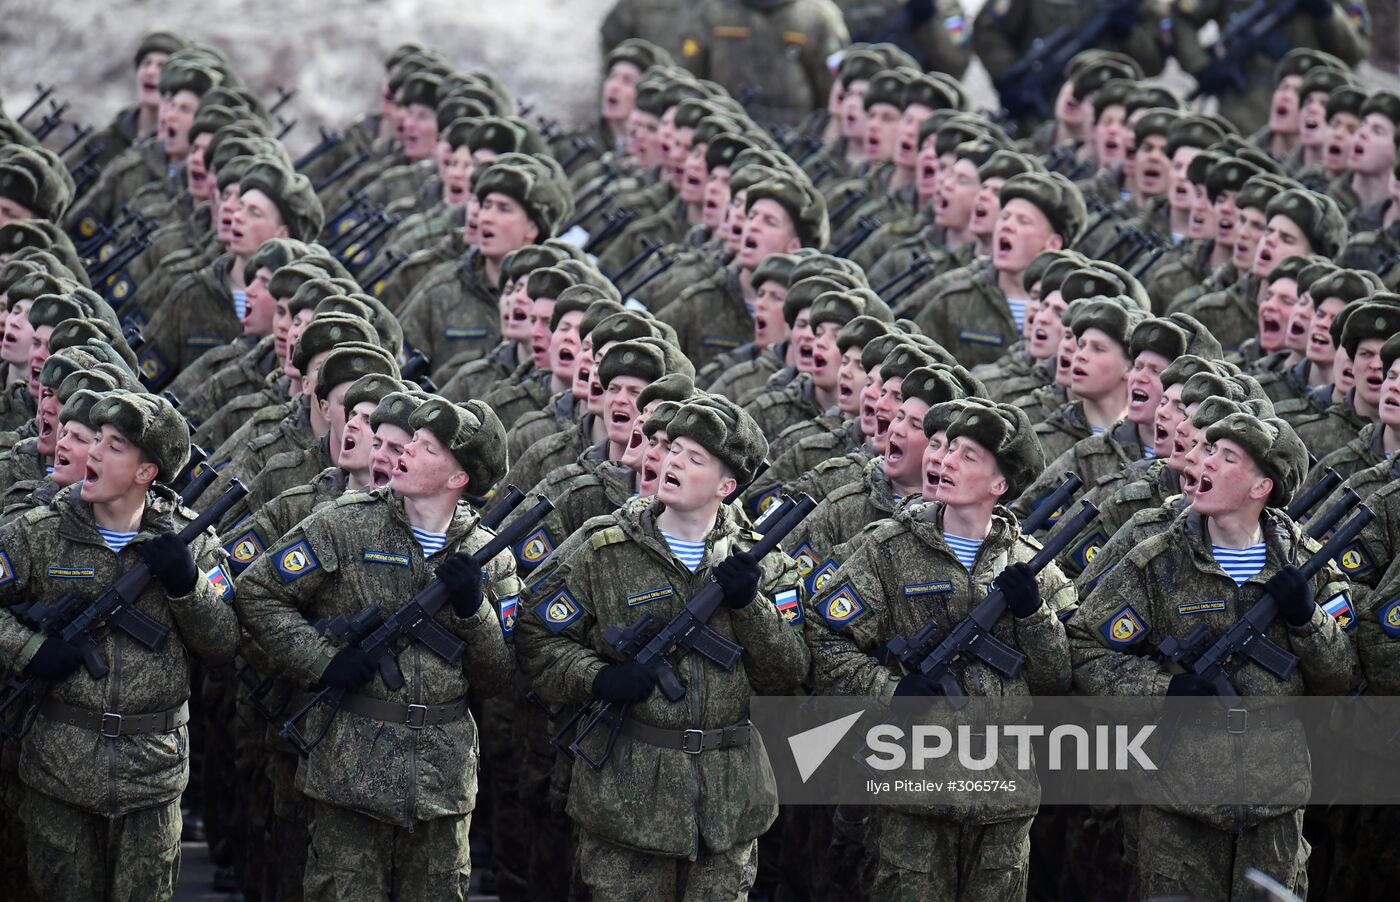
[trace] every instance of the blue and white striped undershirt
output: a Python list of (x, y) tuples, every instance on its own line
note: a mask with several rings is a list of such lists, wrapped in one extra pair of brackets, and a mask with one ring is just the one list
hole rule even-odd
[(412, 534), (419, 543), (423, 550), (425, 558), (430, 557), (441, 549), (445, 545), (446, 532), (432, 532), (415, 527), (411, 527)]
[(240, 322), (243, 318), (246, 311), (246, 299), (247, 295), (246, 291), (233, 290), (232, 295), (235, 305), (235, 310)]
[(1155, 459), (1156, 454), (1154, 445), (1144, 444), (1142, 447), (1143, 458), (1148, 460)]
[(1018, 332), (1024, 328), (1025, 319), (1028, 299), (1024, 298), (1015, 298), (1007, 297), (1006, 300), (1014, 319)]
[(663, 531), (662, 535), (674, 555), (692, 572), (698, 569), (704, 557), (706, 541), (693, 542), (682, 540)]
[(954, 535), (944, 532), (944, 538), (949, 548), (954, 554), (962, 565), (970, 572), (972, 571), (976, 556), (981, 547), (982, 541)]
[(1234, 549), (1212, 544), (1212, 551), (1216, 561), (1227, 574), (1240, 586), (1263, 569), (1266, 559), (1266, 547), (1263, 542), (1244, 549)]
[(1097, 426), (1091, 426), (1091, 435), (1101, 435), (1106, 431), (1105, 427)]
[(119, 553), (136, 536), (138, 531), (119, 531), (109, 530), (98, 526), (98, 532), (109, 549), (115, 553)]

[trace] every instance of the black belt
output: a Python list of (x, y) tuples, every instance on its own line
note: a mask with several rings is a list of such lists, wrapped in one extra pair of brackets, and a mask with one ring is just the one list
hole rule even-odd
[(402, 704), (352, 693), (346, 693), (341, 704), (343, 710), (386, 723), (396, 723), (415, 729), (439, 725), (461, 719), (467, 712), (467, 701), (465, 697), (454, 702), (436, 705)]
[(621, 734), (661, 748), (678, 749), (689, 754), (699, 754), (705, 751), (749, 745), (752, 728), (749, 721), (709, 730), (695, 729), (666, 729), (653, 727), (628, 718), (622, 720)]
[(1269, 708), (1259, 708), (1255, 709), (1235, 708), (1222, 709), (1218, 708), (1206, 712), (1183, 717), (1183, 724), (1208, 729), (1222, 730), (1234, 734), (1242, 734), (1251, 729), (1262, 729), (1272, 725), (1279, 726), (1281, 718), (1277, 710)]
[(189, 722), (189, 708), (187, 702), (170, 710), (139, 714), (127, 714), (99, 711), (68, 705), (51, 698), (43, 703), (40, 709), (42, 714), (50, 719), (98, 732), (104, 737), (113, 738), (124, 735), (135, 735), (173, 732)]

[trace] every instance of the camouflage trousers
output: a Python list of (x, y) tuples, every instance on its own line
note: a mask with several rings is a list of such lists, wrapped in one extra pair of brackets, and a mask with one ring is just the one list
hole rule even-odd
[(894, 810), (878, 811), (879, 822), (876, 849), (876, 877), (869, 897), (882, 900), (957, 899), (966, 902), (981, 900), (1020, 900), (1026, 897), (1029, 868), (1029, 833), (1032, 817), (980, 825), (917, 815)]
[(339, 806), (312, 801), (310, 841), (304, 881), (304, 895), (308, 902), (349, 902), (421, 899), (436, 902), (466, 902), (470, 875), (470, 852), (468, 838), (471, 814), (417, 822), (412, 830), (389, 824)]
[(25, 795), (21, 814), (26, 825), (28, 866), (32, 888), (45, 900), (81, 902), (147, 902), (171, 899), (179, 875), (181, 820), (179, 799), (163, 805), (142, 809), (112, 819), (85, 811), (29, 789)]
[(27, 902), (36, 898), (29, 885), (26, 862), (24, 825), (21, 816), (21, 806), (26, 790), (17, 774), (15, 760), (18, 756), (13, 743), (0, 745), (0, 759), (5, 759), (0, 765), (0, 883), (8, 902)]
[(579, 832), (578, 858), (582, 877), (595, 899), (615, 902), (745, 902), (756, 878), (757, 866), (757, 839), (717, 853), (702, 849), (696, 861), (636, 851), (608, 841), (585, 830)]
[(1255, 892), (1243, 877), (1248, 868), (1257, 868), (1302, 898), (1307, 897), (1307, 864), (1310, 848), (1302, 834), (1303, 810), (1272, 818), (1244, 830), (1241, 834), (1219, 830), (1201, 822), (1153, 807), (1142, 807), (1136, 828), (1141, 899), (1169, 896), (1190, 896), (1203, 902), (1254, 898)]
[(265, 835), (266, 848), (263, 858), (262, 898), (279, 902), (299, 902), (303, 897), (303, 876), (306, 869), (309, 843), (308, 824), (310, 803), (294, 784), (300, 757), (284, 747), (273, 747), (270, 739), (265, 770), (271, 788), (270, 810)]

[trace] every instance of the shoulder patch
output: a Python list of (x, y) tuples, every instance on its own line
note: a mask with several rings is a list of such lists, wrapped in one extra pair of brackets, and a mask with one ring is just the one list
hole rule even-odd
[(599, 550), (610, 545), (626, 541), (626, 534), (620, 527), (611, 526), (594, 533), (589, 540), (593, 550)]
[(263, 553), (265, 547), (264, 543), (255, 530), (250, 528), (223, 546), (230, 556), (235, 566), (236, 573), (250, 565)]
[(803, 611), (799, 599), (799, 594), (796, 587), (785, 587), (777, 590), (774, 594), (774, 603), (780, 615), (789, 625), (798, 626), (803, 623)]
[(1071, 556), (1078, 567), (1082, 569), (1087, 568), (1108, 541), (1108, 537), (1103, 530), (1097, 530), (1089, 537), (1077, 545)]
[(1109, 647), (1118, 650), (1127, 649), (1149, 632), (1147, 624), (1131, 605), (1126, 605), (1100, 623), (1097, 631)]
[(0, 548), (0, 586), (6, 585), (14, 581), (16, 577), (7, 552)]
[(152, 344), (143, 349), (138, 359), (138, 367), (140, 374), (149, 382), (158, 381), (170, 371), (170, 366), (159, 352)]
[(509, 635), (513, 633), (518, 611), (519, 600), (518, 596), (508, 596), (500, 599), (499, 615), (502, 629), (504, 634)]
[(823, 618), (832, 629), (837, 629), (855, 620), (865, 612), (866, 607), (848, 581), (839, 587), (820, 604), (820, 612)]
[(750, 511), (755, 515), (762, 515), (779, 498), (783, 489), (783, 485), (775, 485), (749, 501), (748, 506)]
[(275, 552), (274, 563), (276, 568), (281, 575), (284, 583), (290, 583), (319, 568), (320, 565), (307, 540), (303, 539), (280, 551)]
[(231, 601), (234, 595), (234, 589), (232, 581), (222, 565), (216, 564), (210, 569), (203, 572), (220, 599), (225, 602)]
[(533, 611), (542, 623), (554, 634), (558, 634), (581, 615), (581, 608), (567, 588), (561, 588), (551, 597), (535, 605)]
[(814, 595), (824, 590), (834, 576), (838, 568), (838, 563), (833, 559), (829, 558), (814, 568), (804, 581), (809, 593)]
[(804, 578), (810, 575), (816, 566), (815, 555), (810, 543), (805, 542), (792, 552), (791, 556), (797, 565), (800, 576)]
[(1376, 615), (1381, 627), (1388, 637), (1393, 639), (1400, 638), (1400, 597), (1396, 597), (1377, 609)]
[(543, 525), (529, 534), (516, 545), (515, 553), (517, 558), (523, 563), (533, 568), (537, 565), (554, 550), (555, 544), (549, 532)]
[(712, 335), (702, 335), (700, 342), (703, 347), (715, 347), (730, 350), (737, 348), (742, 344), (741, 340), (732, 336)]
[(1336, 594), (1321, 605), (1324, 611), (1331, 616), (1343, 630), (1349, 631), (1355, 627), (1355, 612), (1348, 594), (1344, 591)]
[(1374, 563), (1371, 557), (1366, 553), (1363, 542), (1359, 538), (1336, 556), (1335, 561), (1346, 576), (1353, 577), (1366, 573), (1374, 567)]

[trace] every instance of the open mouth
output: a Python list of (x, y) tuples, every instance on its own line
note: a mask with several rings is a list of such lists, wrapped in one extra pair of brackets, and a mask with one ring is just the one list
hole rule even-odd
[(99, 478), (99, 474), (91, 465), (85, 467), (83, 481), (88, 484), (94, 484)]
[(1330, 158), (1339, 160), (1345, 155), (1345, 151), (1342, 145), (1338, 143), (1332, 142), (1326, 146), (1326, 155)]
[(1310, 341), (1312, 345), (1320, 349), (1331, 350), (1331, 342), (1330, 335), (1325, 335), (1315, 332), (1310, 335)]
[(827, 358), (823, 355), (814, 352), (810, 354), (814, 368), (819, 369), (824, 369), (828, 363)]
[(634, 451), (642, 446), (644, 437), (641, 429), (634, 429), (628, 441), (627, 450)]
[(844, 401), (848, 400), (854, 396), (855, 392), (853, 386), (846, 382), (838, 382), (838, 398)]
[(1298, 338), (1304, 336), (1309, 331), (1302, 323), (1297, 321), (1292, 321), (1289, 326), (1289, 338)]
[(1057, 358), (1057, 363), (1058, 369), (1062, 372), (1069, 372), (1073, 364), (1073, 359), (1071, 355), (1063, 354)]
[(460, 203), (466, 199), (466, 186), (459, 183), (449, 183), (447, 186), (447, 194), (448, 202), (454, 204)]
[(1130, 402), (1137, 405), (1142, 405), (1147, 403), (1150, 397), (1149, 394), (1141, 389), (1132, 389), (1130, 392)]
[(1226, 234), (1232, 231), (1234, 223), (1232, 219), (1221, 217), (1217, 222), (1217, 232), (1220, 234)]
[(560, 363), (571, 364), (576, 360), (576, 355), (570, 347), (560, 347), (557, 354)]
[(742, 242), (742, 247), (744, 251), (752, 251), (757, 250), (758, 246), (756, 240), (751, 237), (745, 237)]
[(379, 487), (385, 486), (389, 483), (391, 476), (390, 471), (377, 466), (372, 469), (371, 476), (374, 486)]
[(70, 465), (72, 461), (66, 454), (60, 453), (55, 453), (55, 465), (58, 467), (66, 467)]
[(662, 479), (662, 484), (667, 487), (678, 489), (681, 487), (681, 484), (676, 476), (672, 473), (666, 473)]
[(896, 463), (904, 458), (904, 449), (900, 440), (892, 436), (888, 443), (885, 457), (887, 464), (892, 463)]
[(243, 239), (243, 232), (236, 228), (231, 228), (230, 233), (231, 237), (236, 241)]
[(813, 365), (814, 355), (813, 348), (808, 344), (800, 344), (798, 347), (798, 356), (800, 361), (810, 366)]
[(1087, 370), (1082, 367), (1073, 367), (1070, 371), (1071, 377), (1073, 381), (1080, 381), (1087, 378), (1089, 374)]
[(928, 163), (920, 167), (920, 178), (924, 180), (931, 181), (936, 178), (937, 172), (937, 166), (931, 163)]
[(601, 384), (590, 380), (589, 387), (589, 397), (594, 399), (602, 397), (604, 392)]
[(875, 416), (877, 430), (877, 434), (882, 436), (887, 434), (892, 420), (888, 417), (877, 413)]
[(620, 410), (616, 410), (609, 413), (610, 421), (615, 424), (627, 424), (631, 422), (632, 417), (625, 411)]
[(685, 184), (689, 187), (698, 189), (703, 186), (703, 180), (692, 174), (685, 176)]
[(1319, 120), (1314, 117), (1309, 116), (1304, 118), (1301, 123), (1302, 128), (1310, 131), (1314, 131), (1320, 128), (1322, 124)]
[(1276, 118), (1284, 118), (1291, 114), (1291, 109), (1285, 104), (1279, 104), (1274, 107), (1273, 114)]
[(1197, 487), (1196, 492), (1198, 496), (1209, 492), (1213, 487), (1213, 480), (1209, 475), (1202, 474), (1197, 481)]
[(53, 423), (50, 418), (46, 417), (40, 419), (39, 428), (39, 433), (41, 438), (47, 438), (54, 433)]
[(997, 240), (997, 246), (996, 250), (999, 255), (1006, 255), (1012, 252), (1013, 248), (1013, 245), (1010, 239), (1006, 237), (1003, 237)]
[(1043, 343), (1048, 341), (1050, 337), (1048, 331), (1043, 328), (1037, 328), (1033, 330), (1032, 337), (1033, 340), (1038, 343)]
[(1104, 146), (1105, 151), (1111, 154), (1115, 154), (1121, 149), (1121, 144), (1115, 140), (1110, 139), (1110, 140), (1105, 141)]
[(404, 460), (400, 459), (396, 464), (393, 471), (397, 475), (401, 474), (405, 475), (409, 472)]
[(1384, 380), (1382, 376), (1370, 376), (1365, 380), (1368, 387), (1377, 392), (1379, 392)]
[(1199, 494), (1199, 489), (1200, 481), (1195, 475), (1189, 467), (1181, 472), (1180, 477), (1180, 485), (1184, 492), (1188, 494)]
[(347, 432), (343, 435), (342, 446), (343, 451), (351, 451), (359, 444), (353, 433)]
[(1154, 430), (1154, 444), (1158, 446), (1166, 445), (1169, 441), (1171, 437), (1167, 429), (1161, 425), (1155, 425)]
[(1146, 166), (1139, 172), (1144, 181), (1157, 181), (1161, 179), (1163, 175), (1162, 170), (1155, 166)]
[(1275, 318), (1271, 316), (1261, 316), (1260, 326), (1261, 336), (1268, 338), (1276, 338), (1282, 331), (1282, 324)]
[(1266, 264), (1271, 263), (1273, 259), (1272, 253), (1265, 247), (1261, 247), (1258, 251), (1257, 255), (1259, 262)]
[(1364, 151), (1363, 145), (1358, 144), (1354, 144), (1352, 148), (1351, 155), (1357, 158), (1361, 157)]

